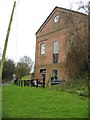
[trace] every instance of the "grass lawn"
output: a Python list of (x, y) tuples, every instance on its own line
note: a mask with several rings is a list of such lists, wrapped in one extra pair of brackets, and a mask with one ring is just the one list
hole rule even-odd
[(84, 97), (81, 100), (81, 97), (77, 95), (70, 93), (66, 92), (58, 91), (54, 89), (48, 88), (43, 89), (45, 88), (26, 87), (21, 87), (12, 85), (10, 86), (3, 86), (2, 91), (3, 91), (3, 95), (2, 101), (3, 99), (2, 112), (3, 118), (87, 118), (88, 116), (88, 99)]
[(23, 77), (22, 76), (21, 80), (30, 80), (30, 75), (27, 75)]
[(0, 119), (2, 116), (2, 87), (0, 85)]

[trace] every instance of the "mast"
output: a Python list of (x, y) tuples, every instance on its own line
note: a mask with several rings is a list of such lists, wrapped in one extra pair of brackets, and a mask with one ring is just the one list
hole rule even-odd
[(9, 23), (6, 37), (3, 51), (1, 64), (0, 67), (0, 83), (2, 83), (2, 73), (4, 65), (5, 57), (7, 48), (8, 40), (10, 32), (12, 22), (13, 18), (14, 10), (16, 5), (16, 1), (14, 1), (13, 7), (10, 19)]

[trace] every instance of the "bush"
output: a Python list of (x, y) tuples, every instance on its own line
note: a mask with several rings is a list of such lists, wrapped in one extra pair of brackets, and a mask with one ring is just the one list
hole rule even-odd
[(58, 90), (63, 91), (67, 91), (71, 93), (75, 93), (79, 95), (79, 96), (83, 96), (88, 97), (88, 90), (87, 81), (85, 80), (68, 80), (70, 81), (66, 81), (62, 84), (60, 84), (56, 86), (53, 86)]

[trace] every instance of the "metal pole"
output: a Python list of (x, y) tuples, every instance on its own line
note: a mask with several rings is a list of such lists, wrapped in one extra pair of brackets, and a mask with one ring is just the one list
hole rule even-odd
[(8, 27), (7, 33), (5, 41), (4, 48), (2, 56), (2, 59), (0, 67), (0, 83), (2, 83), (2, 73), (4, 65), (5, 57), (7, 48), (8, 40), (10, 32), (12, 20), (13, 18), (14, 10), (16, 5), (16, 1), (14, 1), (13, 7), (11, 15), (10, 20)]

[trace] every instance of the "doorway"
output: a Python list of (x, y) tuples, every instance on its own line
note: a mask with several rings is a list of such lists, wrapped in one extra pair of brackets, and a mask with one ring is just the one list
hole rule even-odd
[(46, 75), (45, 74), (41, 74), (41, 78), (43, 82), (43, 88), (45, 88), (45, 79)]

